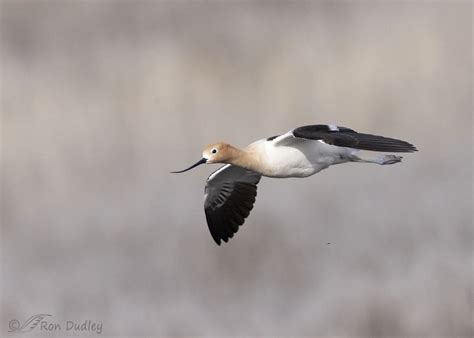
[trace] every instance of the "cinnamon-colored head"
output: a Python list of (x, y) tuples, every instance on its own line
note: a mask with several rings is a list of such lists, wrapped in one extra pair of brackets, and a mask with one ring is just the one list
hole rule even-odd
[(203, 158), (188, 168), (180, 171), (176, 171), (172, 173), (178, 173), (185, 172), (197, 166), (202, 164), (223, 163), (230, 163), (236, 156), (239, 150), (226, 143), (220, 142), (206, 146), (203, 152)]
[(216, 163), (226, 163), (232, 156), (234, 148), (230, 145), (222, 142), (211, 144), (205, 147), (203, 151), (203, 158), (205, 158), (209, 164)]

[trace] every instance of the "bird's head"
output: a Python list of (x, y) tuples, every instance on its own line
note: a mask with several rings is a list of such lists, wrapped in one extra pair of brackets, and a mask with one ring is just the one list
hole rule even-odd
[(205, 147), (202, 154), (203, 157), (197, 162), (188, 168), (180, 171), (176, 171), (171, 173), (181, 173), (192, 169), (202, 164), (224, 163), (228, 163), (227, 161), (231, 158), (232, 154), (232, 150), (234, 149), (231, 145), (221, 142), (211, 144)]

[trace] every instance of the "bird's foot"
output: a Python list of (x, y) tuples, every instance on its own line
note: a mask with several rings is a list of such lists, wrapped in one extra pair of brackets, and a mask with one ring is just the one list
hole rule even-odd
[(387, 165), (394, 164), (402, 161), (402, 156), (392, 155), (385, 155), (380, 157), (380, 164), (383, 165)]

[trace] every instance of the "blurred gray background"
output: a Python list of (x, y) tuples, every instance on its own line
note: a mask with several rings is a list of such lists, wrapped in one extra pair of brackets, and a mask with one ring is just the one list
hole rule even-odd
[[(36, 313), (51, 313), (56, 321), (89, 319), (104, 323), (103, 335), (224, 335), (473, 336), (472, 123), (472, 2), (466, 1), (304, 2), (136, 1), (1, 1), (1, 334), (7, 334), (10, 319), (22, 321)], [(181, 169), (199, 159), (205, 144), (223, 140), (239, 146), (307, 124), (334, 123), (361, 131), (399, 138), (414, 143), (421, 151), (406, 155), (402, 164), (384, 167), (367, 164), (338, 165), (307, 179), (262, 179), (256, 206), (244, 226), (229, 243), (216, 247), (207, 228), (202, 206), (204, 181), (215, 167), (202, 166), (187, 174), (171, 175), (168, 171)]]

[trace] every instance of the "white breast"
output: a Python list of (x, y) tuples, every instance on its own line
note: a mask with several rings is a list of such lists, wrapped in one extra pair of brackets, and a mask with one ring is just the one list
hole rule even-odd
[(257, 141), (251, 145), (256, 148), (261, 155), (260, 161), (262, 165), (261, 172), (264, 176), (285, 178), (288, 177), (305, 177), (310, 176), (334, 164), (346, 162), (352, 151), (351, 149), (329, 145), (321, 141), (317, 140), (296, 139), (291, 144), (283, 145), (276, 145), (275, 142), (263, 140)]

